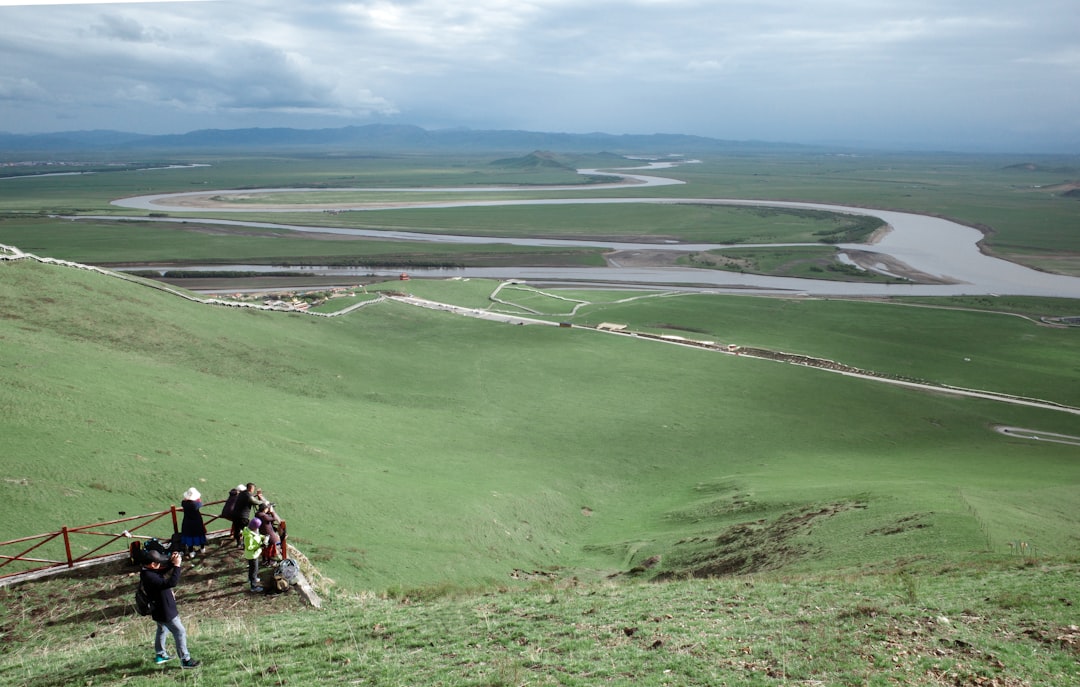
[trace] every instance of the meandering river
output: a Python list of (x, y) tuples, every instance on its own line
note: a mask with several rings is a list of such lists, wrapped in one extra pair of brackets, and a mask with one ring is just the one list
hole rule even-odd
[[(1080, 298), (1080, 278), (1046, 273), (983, 254), (977, 246), (982, 235), (978, 230), (941, 218), (910, 213), (814, 203), (716, 198), (586, 197), (528, 200), (469, 200), (370, 205), (297, 206), (287, 205), (226, 205), (213, 201), (214, 197), (256, 193), (260, 195), (311, 190), (323, 192), (389, 191), (385, 189), (308, 189), (286, 188), (206, 191), (142, 196), (113, 201), (114, 206), (160, 212), (264, 213), (269, 212), (324, 212), (328, 209), (387, 213), (402, 208), (438, 208), (559, 204), (685, 203), (796, 208), (875, 216), (886, 222), (892, 229), (875, 244), (840, 244), (837, 248), (875, 253), (882, 256), (880, 271), (888, 273), (887, 262), (897, 261), (949, 284), (890, 284), (786, 278), (679, 267), (624, 267), (614, 263), (606, 267), (557, 268), (529, 267), (408, 269), (415, 276), (474, 277), (551, 282), (577, 282), (666, 287), (701, 291), (852, 296), (942, 295), (1018, 295)], [(411, 241), (551, 247), (602, 247), (617, 251), (704, 251), (730, 247), (724, 244), (640, 243), (559, 239), (520, 239), (321, 227), (227, 219), (201, 219), (174, 217), (122, 218), (101, 216), (97, 219), (167, 222), (189, 222)], [(607, 188), (643, 188), (684, 183), (679, 180), (630, 172), (661, 170), (675, 163), (655, 163), (630, 170), (579, 170), (581, 174), (618, 176), (621, 180), (611, 184), (535, 187), (527, 189), (587, 192)], [(309, 267), (302, 272), (346, 276), (376, 274), (395, 275), (401, 271), (364, 268)], [(522, 191), (520, 187), (425, 188), (391, 189), (408, 193), (487, 192)], [(168, 267), (169, 271), (198, 270), (300, 271), (295, 268), (243, 265)]]

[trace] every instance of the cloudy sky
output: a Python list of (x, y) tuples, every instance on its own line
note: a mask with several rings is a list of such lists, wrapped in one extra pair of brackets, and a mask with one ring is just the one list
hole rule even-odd
[(686, 133), (726, 139), (855, 144), (896, 148), (1080, 153), (1080, 2), (1074, 0), (494, 0), (231, 0), (101, 3), (0, 0), (0, 131), (19, 133), (93, 129), (175, 134), (195, 129), (282, 126), (317, 128), (385, 122), (414, 124), (427, 128), (520, 129), (563, 132)]

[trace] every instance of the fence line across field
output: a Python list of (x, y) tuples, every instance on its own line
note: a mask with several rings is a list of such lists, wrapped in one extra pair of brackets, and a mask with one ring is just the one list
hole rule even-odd
[[(167, 510), (75, 527), (62, 526), (58, 531), (24, 537), (0, 542), (0, 586), (23, 580), (128, 556), (133, 541), (155, 539), (167, 541), (178, 532), (182, 510), (174, 504)], [(219, 515), (209, 515), (200, 510), (205, 525), (217, 520), (227, 523), (227, 528), (210, 530), (207, 526), (207, 539), (227, 537), (231, 531), (232, 521)], [(73, 555), (72, 539), (80, 541), (85, 537), (104, 537), (106, 542)], [(172, 526), (168, 536), (138, 534), (139, 531), (164, 519)], [(279, 522), (282, 558), (288, 558), (285, 523), (283, 519)], [(17, 563), (40, 565), (8, 572), (3, 568)], [(46, 545), (52, 543), (54, 552), (59, 540), (63, 545), (63, 551), (49, 557)], [(138, 523), (118, 531), (105, 529), (126, 523)], [(204, 504), (203, 508), (225, 503), (224, 499)], [(10, 552), (27, 545), (15, 554)], [(122, 542), (122, 548), (116, 549)]]

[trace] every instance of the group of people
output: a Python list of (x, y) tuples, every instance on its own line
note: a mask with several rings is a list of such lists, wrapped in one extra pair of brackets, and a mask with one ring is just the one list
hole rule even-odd
[[(187, 647), (186, 630), (179, 616), (173, 590), (180, 582), (183, 554), (194, 557), (204, 552), (208, 542), (206, 526), (201, 514), (202, 502), (200, 491), (193, 487), (183, 493), (181, 504), (183, 515), (178, 542), (183, 551), (174, 546), (169, 554), (146, 548), (139, 581), (153, 602), (151, 616), (157, 624), (154, 645), (156, 665), (172, 660), (166, 649), (166, 635), (172, 634), (182, 668), (197, 668), (201, 663), (192, 658)], [(281, 560), (282, 554), (279, 530), (280, 521), (273, 506), (254, 483), (246, 483), (231, 489), (220, 516), (231, 521), (231, 540), (242, 549), (248, 568), (248, 583), (252, 592), (262, 592), (263, 588), (259, 582), (260, 560)]]
[[(238, 548), (244, 549), (246, 558), (250, 548), (258, 551), (263, 561), (280, 560), (282, 556), (279, 529), (280, 519), (274, 509), (274, 505), (265, 498), (262, 490), (252, 483), (246, 483), (231, 489), (221, 511), (221, 517), (231, 522), (231, 537)], [(181, 503), (183, 517), (178, 538), (187, 556), (196, 557), (207, 545), (207, 530), (201, 514), (202, 503), (200, 492), (193, 486), (183, 494)], [(248, 547), (245, 532), (249, 530), (262, 535), (258, 547)]]
[[(231, 535), (236, 545), (243, 550), (243, 554), (248, 563), (248, 581), (252, 592), (263, 592), (259, 579), (260, 560), (268, 562), (281, 559), (282, 555), (279, 528), (280, 520), (274, 509), (274, 505), (265, 498), (261, 489), (251, 482), (231, 490), (222, 511), (222, 517), (229, 517), (232, 521)], [(252, 508), (255, 512), (252, 517)]]

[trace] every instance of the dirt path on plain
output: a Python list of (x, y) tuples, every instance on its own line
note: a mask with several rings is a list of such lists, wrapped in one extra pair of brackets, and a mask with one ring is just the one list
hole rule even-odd
[(1080, 436), (1075, 436), (1069, 435), (1008, 426), (995, 426), (995, 431), (1005, 435), (1026, 439), (1046, 442), (1051, 443), (1057, 443), (1076, 446), (1080, 446)]

